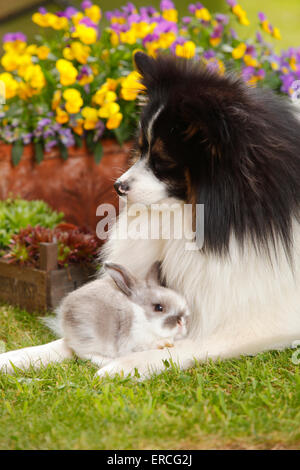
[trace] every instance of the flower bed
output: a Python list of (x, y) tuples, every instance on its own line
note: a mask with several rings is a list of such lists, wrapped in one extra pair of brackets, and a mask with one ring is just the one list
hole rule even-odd
[(1, 114), (0, 139), (12, 145), (12, 158), (15, 165), (20, 161), (24, 144), (33, 143), (36, 162), (43, 160), (44, 152), (58, 146), (62, 158), (66, 159), (70, 148), (84, 138), (98, 163), (102, 156), (102, 138), (113, 137), (122, 143), (132, 136), (138, 114), (137, 95), (143, 92), (138, 73), (134, 70), (133, 55), (136, 50), (142, 50), (154, 56), (160, 52), (165, 52), (202, 61), (222, 74), (228, 68), (237, 71), (250, 86), (267, 86), (279, 92), (291, 95), (295, 92), (294, 82), (300, 78), (300, 49), (292, 48), (278, 56), (263, 36), (280, 40), (279, 29), (272, 26), (264, 14), (259, 12), (258, 21), (259, 29), (255, 37), (250, 37), (245, 41), (240, 39), (233, 28), (231, 19), (235, 19), (246, 28), (250, 25), (246, 13), (236, 0), (227, 0), (229, 14), (212, 14), (200, 3), (188, 5), (188, 15), (180, 18), (171, 0), (161, 0), (160, 11), (150, 6), (138, 9), (130, 3), (120, 9), (105, 13), (110, 25), (106, 27), (101, 24), (102, 13), (99, 7), (85, 0), (80, 10), (70, 7), (56, 14), (47, 12), (45, 8), (40, 8), (31, 19), (43, 29), (52, 29), (55, 35), (39, 36), (35, 44), (28, 44), (23, 33), (11, 33), (4, 36), (4, 54), (0, 60), (4, 71), (0, 76), (6, 87), (6, 104)]
[[(52, 211), (44, 202), (38, 201), (29, 202), (17, 199), (5, 201), (0, 204), (0, 221), (5, 219), (5, 226), (2, 230), (0, 242), (1, 253), (0, 264), (0, 300), (25, 308), (29, 311), (36, 311), (43, 312), (55, 308), (63, 297), (69, 292), (90, 280), (96, 271), (96, 261), (101, 241), (95, 235), (84, 228), (80, 228), (68, 223), (61, 222), (63, 215)], [(39, 223), (33, 227), (27, 223)]]

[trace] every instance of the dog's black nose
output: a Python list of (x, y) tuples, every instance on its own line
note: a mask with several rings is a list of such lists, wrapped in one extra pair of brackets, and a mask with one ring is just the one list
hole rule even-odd
[(116, 181), (114, 184), (114, 187), (118, 195), (122, 196), (126, 195), (129, 190), (129, 186), (128, 183), (124, 182), (120, 182)]

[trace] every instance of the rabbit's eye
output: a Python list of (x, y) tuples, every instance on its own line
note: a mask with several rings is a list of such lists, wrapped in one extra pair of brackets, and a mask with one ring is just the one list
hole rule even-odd
[(162, 312), (164, 309), (162, 305), (160, 304), (154, 304), (154, 306), (153, 306), (155, 311), (158, 312)]

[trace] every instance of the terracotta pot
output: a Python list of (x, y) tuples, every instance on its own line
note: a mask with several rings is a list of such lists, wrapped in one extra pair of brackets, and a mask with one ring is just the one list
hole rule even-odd
[(95, 163), (93, 155), (89, 153), (85, 145), (80, 148), (69, 148), (69, 158), (65, 161), (61, 158), (58, 149), (54, 149), (50, 152), (45, 153), (43, 161), (39, 164), (35, 162), (33, 146), (29, 145), (25, 146), (21, 161), (17, 166), (13, 166), (11, 158), (11, 145), (0, 143), (0, 199), (6, 199), (9, 195), (18, 196), (28, 200), (41, 199), (47, 202), (52, 208), (64, 212), (66, 221), (79, 225), (85, 225), (94, 231), (100, 218), (96, 216), (96, 209), (100, 203), (112, 203), (117, 207), (118, 199), (113, 187), (113, 182), (127, 169), (130, 146), (130, 142), (121, 147), (113, 140), (103, 140), (103, 155), (99, 165)]

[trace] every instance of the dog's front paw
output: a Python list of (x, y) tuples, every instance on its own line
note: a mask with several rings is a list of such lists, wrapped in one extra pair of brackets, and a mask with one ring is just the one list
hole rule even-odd
[(121, 376), (126, 377), (130, 375), (145, 379), (148, 378), (151, 374), (146, 375), (144, 370), (142, 366), (137, 366), (136, 362), (126, 358), (119, 358), (112, 361), (108, 364), (100, 369), (96, 372), (96, 376), (103, 378), (108, 376), (112, 378), (117, 375)]

